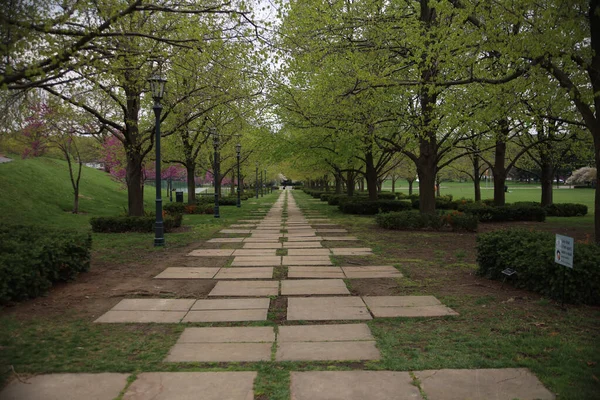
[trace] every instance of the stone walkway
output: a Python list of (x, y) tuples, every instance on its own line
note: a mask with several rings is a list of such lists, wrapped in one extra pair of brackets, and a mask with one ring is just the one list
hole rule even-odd
[[(198, 362), (230, 362), (351, 361), (379, 360), (381, 356), (368, 325), (360, 322), (377, 318), (404, 317), (440, 317), (458, 315), (433, 296), (352, 296), (343, 279), (386, 278), (402, 280), (402, 274), (392, 265), (350, 266), (333, 266), (332, 256), (372, 257), (372, 249), (363, 247), (323, 247), (323, 242), (358, 241), (317, 212), (301, 212), (290, 189), (282, 192), (272, 208), (253, 211), (252, 216), (220, 231), (221, 236), (207, 240), (216, 248), (195, 250), (187, 254), (191, 261), (200, 257), (227, 257), (229, 261), (224, 267), (171, 267), (158, 274), (155, 279), (217, 280), (207, 299), (124, 299), (97, 319), (94, 323), (206, 323), (267, 321), (272, 298), (287, 296), (286, 326), (187, 327), (165, 357), (165, 363)], [(321, 371), (291, 372), (291, 399), (309, 400), (468, 399), (550, 399), (554, 398), (528, 370), (522, 369), (484, 370), (446, 370), (405, 372), (385, 371)], [(0, 395), (0, 400), (113, 399), (124, 390), (123, 400), (198, 399), (213, 399), (250, 400), (254, 398), (253, 387), (258, 372), (164, 372), (140, 373), (128, 387), (129, 374), (55, 374), (34, 376), (26, 384), (15, 380)], [(324, 325), (310, 325), (303, 321), (318, 321)], [(219, 249), (221, 243), (238, 248)]]

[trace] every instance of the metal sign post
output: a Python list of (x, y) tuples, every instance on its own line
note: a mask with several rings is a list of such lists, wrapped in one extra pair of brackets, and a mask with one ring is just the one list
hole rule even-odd
[(560, 305), (564, 308), (565, 295), (566, 279), (566, 268), (570, 268), (573, 269), (574, 247), (574, 239), (570, 237), (556, 234), (555, 247), (555, 262), (566, 267), (563, 271), (562, 304)]

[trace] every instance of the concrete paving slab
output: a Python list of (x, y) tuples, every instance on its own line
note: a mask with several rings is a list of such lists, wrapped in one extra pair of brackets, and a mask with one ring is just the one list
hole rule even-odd
[(246, 362), (271, 361), (271, 353), (272, 343), (192, 343), (190, 344), (176, 344), (170, 350), (165, 360), (167, 362)]
[(248, 237), (243, 240), (244, 244), (249, 243), (280, 243), (279, 238), (280, 237), (272, 238), (258, 238)]
[(331, 248), (332, 255), (349, 256), (357, 255), (359, 256), (368, 255), (373, 255), (372, 250), (369, 248)]
[(225, 296), (238, 297), (243, 296), (247, 297), (268, 296), (278, 296), (279, 281), (219, 281), (209, 294), (209, 297), (216, 296)]
[(342, 266), (341, 268), (347, 278), (352, 278), (356, 279), (365, 278), (400, 278), (404, 275), (393, 266)]
[(110, 310), (94, 321), (96, 323), (178, 323), (183, 319), (187, 312), (188, 311), (116, 311)]
[(452, 316), (459, 315), (457, 312), (445, 306), (442, 305), (438, 306), (407, 307), (375, 307), (369, 308), (373, 316), (382, 318), (399, 317), (431, 317)]
[(243, 238), (213, 238), (206, 241), (209, 243), (238, 243), (243, 241), (245, 239)]
[(554, 400), (555, 396), (543, 386), (541, 382), (529, 370), (522, 368), (510, 368), (506, 369), (493, 369), (459, 370), (453, 369), (418, 371), (413, 374), (420, 380), (422, 389), (429, 400), (461, 400), (465, 399), (480, 400), (496, 399), (505, 400), (519, 399), (524, 400)]
[(294, 280), (288, 280), (290, 279), (281, 281), (281, 295), (287, 296), (296, 295), (331, 295), (350, 294), (350, 293), (342, 279), (316, 279)]
[(264, 309), (233, 310), (213, 310), (189, 311), (183, 319), (182, 322), (186, 323), (191, 322), (226, 322), (249, 321), (267, 321), (268, 309)]
[(276, 254), (276, 249), (236, 249), (233, 253), (233, 257), (242, 256), (275, 256)]
[(251, 298), (249, 299), (207, 299), (197, 300), (192, 307), (190, 311), (207, 310), (234, 310), (257, 309), (268, 309), (270, 304), (270, 298)]
[(282, 256), (282, 265), (291, 266), (306, 266), (329, 265), (333, 265), (329, 257), (329, 256)]
[(252, 232), (252, 230), (248, 229), (223, 229), (218, 233), (227, 234), (248, 234)]
[(314, 231), (310, 232), (298, 231), (300, 232), (287, 232), (285, 235), (285, 237), (312, 237), (316, 236), (316, 233)]
[(223, 268), (216, 274), (215, 279), (271, 279), (273, 275), (273, 267), (241, 267), (237, 268)]
[(319, 229), (318, 232), (318, 233), (322, 234), (323, 233), (345, 233), (349, 232), (345, 229), (327, 228), (323, 229)]
[(235, 249), (198, 249), (188, 253), (188, 256), (203, 257), (220, 257), (222, 256), (227, 257), (232, 255), (234, 250)]
[(153, 278), (156, 279), (212, 279), (216, 275), (220, 268), (216, 267), (210, 267), (206, 268), (200, 267), (169, 267), (162, 272), (158, 275)]
[(372, 319), (371, 315), (365, 305), (359, 297), (321, 297), (299, 298), (292, 297), (288, 299), (287, 320), (305, 320), (309, 321), (326, 320), (368, 320)]
[(288, 248), (288, 256), (330, 256), (331, 254), (330, 250), (326, 248), (312, 248), (308, 249), (298, 248)]
[(247, 223), (245, 224), (233, 224), (228, 227), (233, 228), (243, 228), (252, 229), (256, 227), (256, 224), (251, 224)]
[(376, 371), (310, 371), (306, 372), (291, 372), (291, 399), (297, 400), (416, 400), (421, 398), (418, 388), (414, 385), (408, 372)]
[(345, 324), (323, 325), (302, 325), (280, 326), (277, 338), (278, 342), (316, 342), (339, 341), (375, 341), (368, 326), (362, 322), (358, 324)]
[(380, 359), (380, 354), (375, 344), (375, 341), (343, 341), (339, 342), (290, 342), (278, 343), (276, 355), (276, 361), (338, 361), (361, 360), (376, 360)]
[(81, 399), (92, 400), (112, 400), (118, 396), (121, 390), (125, 388), (129, 374), (111, 373), (80, 373), (74, 374), (66, 373), (64, 374), (50, 374), (33, 376), (25, 379), (14, 380), (0, 392), (0, 399), (5, 400), (77, 400)]
[(194, 303), (195, 299), (123, 299), (110, 310), (117, 311), (188, 311)]
[(323, 240), (320, 236), (288, 236), (287, 239), (288, 242), (319, 242)]
[(254, 398), (253, 387), (257, 372), (249, 371), (247, 372), (162, 372), (140, 373), (124, 394), (123, 400), (170, 400), (174, 399), (181, 400), (197, 400), (200, 393), (202, 400), (250, 400)]
[(270, 228), (268, 229), (262, 228), (264, 229), (257, 229), (252, 232), (252, 236), (254, 237), (263, 236), (271, 236), (269, 235), (279, 236), (281, 233), (281, 228), (274, 229)]
[(281, 265), (281, 256), (264, 256), (260, 257), (244, 256), (235, 257), (231, 265), (234, 267), (250, 267), (273, 266), (277, 266)]
[(443, 305), (438, 299), (433, 296), (363, 296), (363, 301), (370, 307), (406, 307), (429, 306)]
[(267, 342), (271, 343), (275, 341), (275, 332), (273, 327), (193, 327), (191, 328), (186, 328), (178, 340), (176, 344), (191, 343), (262, 343)]
[(351, 236), (323, 236), (322, 239), (324, 241), (358, 241), (359, 239), (355, 237)]
[(288, 268), (288, 278), (313, 278), (330, 279), (334, 278), (343, 279), (345, 276), (341, 268), (339, 267), (330, 267), (318, 266), (314, 267), (310, 266), (292, 266)]
[(244, 243), (243, 248), (246, 249), (278, 249), (282, 248), (282, 242), (264, 243), (260, 242), (256, 243), (246, 242), (248, 243)]
[(294, 249), (299, 249), (318, 248), (322, 248), (322, 244), (318, 241), (308, 242), (297, 242), (289, 241), (283, 243), (283, 248)]

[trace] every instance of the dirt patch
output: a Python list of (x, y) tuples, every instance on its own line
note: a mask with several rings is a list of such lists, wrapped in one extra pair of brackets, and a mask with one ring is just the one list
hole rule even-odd
[(346, 283), (350, 291), (353, 296), (393, 296), (402, 295), (401, 282), (394, 278), (377, 278), (375, 279), (347, 279)]

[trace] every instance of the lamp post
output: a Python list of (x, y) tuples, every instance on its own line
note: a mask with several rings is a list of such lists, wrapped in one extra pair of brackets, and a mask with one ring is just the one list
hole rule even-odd
[(264, 173), (264, 188), (265, 194), (268, 194), (269, 192), (267, 188), (267, 171), (265, 168)]
[(219, 137), (218, 133), (215, 128), (211, 128), (209, 133), (213, 136), (214, 156), (214, 165), (213, 169), (214, 185), (214, 218), (220, 218), (219, 209), (219, 195), (218, 191), (219, 175)]
[(261, 169), (260, 174), (260, 196), (262, 197), (264, 196), (263, 183), (263, 172)]
[(239, 142), (236, 146), (237, 162), (237, 208), (241, 207), (241, 200), (240, 181), (240, 159), (241, 145)]
[(153, 110), (155, 114), (155, 140), (156, 162), (155, 168), (156, 204), (156, 212), (155, 233), (154, 246), (164, 246), (165, 242), (164, 235), (164, 228), (162, 212), (161, 183), (161, 173), (160, 164), (161, 160), (160, 135), (160, 117), (162, 109), (160, 102), (164, 94), (164, 90), (167, 80), (159, 75), (154, 75), (149, 79), (152, 95), (154, 102)]
[(256, 170), (255, 185), (256, 199), (260, 198), (259, 197), (259, 188), (258, 171), (258, 162), (256, 162)]

